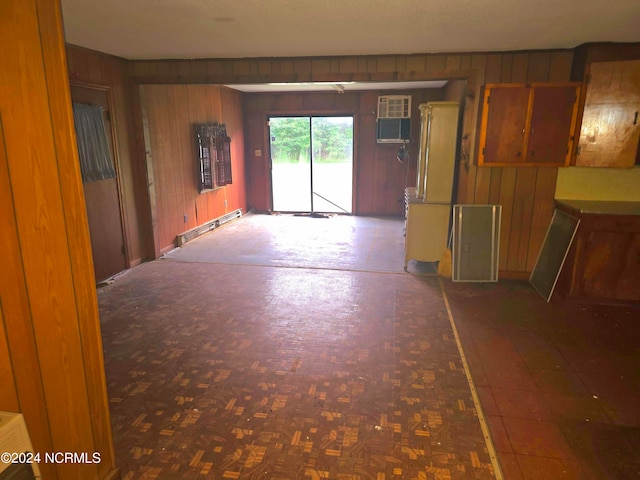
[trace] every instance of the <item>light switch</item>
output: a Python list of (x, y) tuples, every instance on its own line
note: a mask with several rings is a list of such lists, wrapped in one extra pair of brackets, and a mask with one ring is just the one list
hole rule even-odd
[(262, 155), (262, 151), (260, 150), (255, 150), (255, 152), (254, 152), (256, 157), (261, 157)]

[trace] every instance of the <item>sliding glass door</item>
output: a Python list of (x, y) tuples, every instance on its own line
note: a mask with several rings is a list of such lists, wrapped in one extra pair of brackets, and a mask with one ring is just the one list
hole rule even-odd
[(270, 117), (269, 126), (273, 210), (285, 212), (307, 212), (352, 213), (353, 151), (353, 116), (302, 117)]

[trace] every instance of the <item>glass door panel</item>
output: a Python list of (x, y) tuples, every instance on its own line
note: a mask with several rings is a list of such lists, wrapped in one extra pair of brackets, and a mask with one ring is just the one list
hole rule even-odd
[(353, 117), (311, 117), (312, 172), (312, 187), (313, 197), (312, 206), (314, 212), (352, 213), (353, 141)]
[(311, 144), (310, 127), (311, 117), (271, 117), (269, 121), (272, 189), (274, 211), (303, 212), (311, 212), (311, 161), (310, 150)]
[(270, 117), (269, 128), (273, 210), (285, 212), (307, 212), (352, 213), (353, 153), (353, 117), (310, 117)]

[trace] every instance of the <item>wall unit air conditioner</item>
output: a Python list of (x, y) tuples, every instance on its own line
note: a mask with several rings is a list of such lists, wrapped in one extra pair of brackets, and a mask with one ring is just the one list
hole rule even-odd
[(0, 459), (0, 475), (5, 474), (10, 478), (18, 478), (22, 479), (30, 478), (41, 479), (40, 472), (37, 463), (24, 464), (25, 459), (32, 458), (23, 455), (29, 453), (32, 455), (34, 453), (26, 427), (24, 420), (21, 414), (5, 412), (0, 412), (0, 453), (8, 452), (17, 455), (23, 454), (22, 458), (16, 459), (19, 463), (5, 463)]
[(410, 141), (411, 119), (411, 95), (389, 95), (378, 97), (377, 126), (377, 133), (376, 137), (378, 143), (406, 143)]

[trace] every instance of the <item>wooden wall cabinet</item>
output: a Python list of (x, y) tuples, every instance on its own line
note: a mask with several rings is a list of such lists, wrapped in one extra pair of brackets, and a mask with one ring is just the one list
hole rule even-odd
[(638, 117), (640, 110), (640, 60), (626, 60), (622, 61), (601, 61), (588, 63), (585, 79), (585, 91), (582, 119), (579, 131), (579, 140), (574, 162), (576, 166), (630, 168), (637, 164), (639, 152), (640, 130), (640, 121)]
[(488, 84), (484, 86), (483, 105), (479, 136), (479, 144), (477, 162), (479, 166), (569, 166), (572, 153), (580, 87), (580, 83), (567, 83), (499, 84)]

